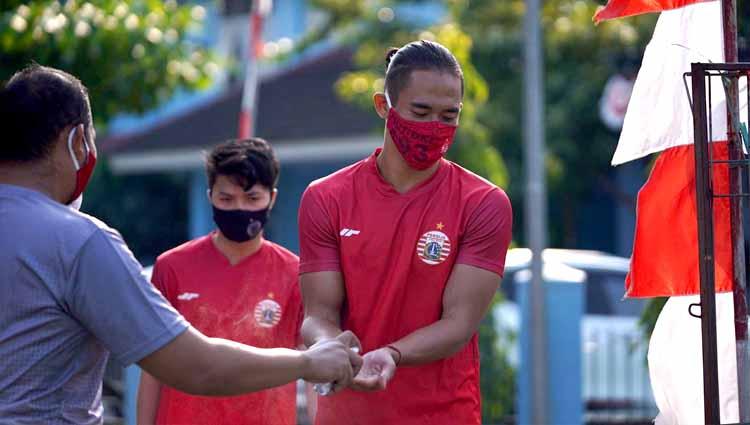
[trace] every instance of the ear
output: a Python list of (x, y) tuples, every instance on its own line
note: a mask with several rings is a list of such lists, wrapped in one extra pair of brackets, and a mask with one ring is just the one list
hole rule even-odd
[(88, 148), (92, 150), (94, 156), (98, 157), (98, 153), (95, 141), (96, 137), (96, 132), (92, 123), (88, 132), (86, 130), (83, 124), (79, 124), (79, 129), (81, 133), (86, 135), (86, 140)]
[(271, 193), (271, 200), (268, 208), (272, 210), (274, 206), (277, 199), (278, 192), (278, 188), (274, 188)]
[(373, 95), (373, 101), (374, 107), (377, 113), (382, 119), (386, 119), (388, 112), (389, 108), (388, 107), (386, 98), (384, 92), (378, 92)]
[(206, 190), (206, 195), (209, 202), (210, 203), (212, 203), (212, 199), (211, 194), (212, 196), (212, 191), (210, 188)]
[(78, 168), (82, 167), (86, 161), (88, 152), (91, 148), (86, 144), (85, 131), (83, 124), (79, 124), (79, 125), (71, 127), (67, 134), (66, 140), (65, 140), (67, 152), (74, 157)]

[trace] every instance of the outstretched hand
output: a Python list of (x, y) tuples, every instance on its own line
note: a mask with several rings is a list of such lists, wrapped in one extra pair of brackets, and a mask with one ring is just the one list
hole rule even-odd
[(360, 391), (373, 391), (384, 390), (387, 386), (388, 382), (392, 379), (396, 371), (396, 364), (391, 351), (387, 347), (369, 352), (363, 356), (363, 363), (361, 368), (352, 381), (351, 388)]

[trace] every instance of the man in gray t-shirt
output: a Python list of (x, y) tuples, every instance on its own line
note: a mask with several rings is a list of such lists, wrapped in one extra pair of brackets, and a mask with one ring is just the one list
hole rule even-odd
[(94, 218), (76, 210), (96, 161), (93, 124), (85, 87), (75, 77), (55, 69), (35, 65), (16, 73), (0, 91), (0, 128), (4, 133), (0, 148), (0, 424), (85, 424), (102, 422), (101, 385), (105, 363), (110, 353), (124, 366), (135, 362), (157, 379), (184, 392), (205, 395), (235, 395), (281, 385), (301, 378), (314, 382), (334, 382), (337, 390), (349, 385), (362, 360), (348, 348), (358, 343), (351, 333), (315, 345), (304, 351), (256, 348), (216, 338), (208, 338), (190, 326), (142, 275), (142, 269), (117, 232)]
[(32, 423), (51, 422), (59, 416), (72, 423), (93, 423), (101, 416), (101, 379), (109, 351), (123, 364), (130, 364), (143, 358), (184, 332), (189, 325), (151, 285), (144, 284), (140, 266), (130, 253), (118, 233), (97, 220), (59, 203), (38, 192), (20, 187), (0, 184), (0, 277), (0, 359), (4, 359), (0, 368), (0, 421), (21, 422), (31, 408), (35, 411)]

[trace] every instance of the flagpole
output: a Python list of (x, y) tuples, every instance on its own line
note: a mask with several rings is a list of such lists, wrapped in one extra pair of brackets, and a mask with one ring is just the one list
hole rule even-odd
[(543, 276), (543, 253), (546, 243), (547, 224), (546, 219), (547, 214), (544, 163), (544, 98), (541, 17), (540, 0), (526, 0), (526, 11), (524, 21), (525, 52), (524, 56), (525, 66), (524, 90), (525, 94), (524, 135), (525, 140), (526, 200), (525, 223), (528, 245), (532, 252), (531, 269), (532, 273), (530, 297), (531, 319), (531, 343), (530, 358), (526, 360), (525, 367), (531, 367), (532, 409), (533, 407), (532, 421), (536, 424), (550, 424), (548, 384), (547, 337), (545, 306), (545, 294)]
[[(743, 220), (742, 222), (743, 202), (741, 197), (730, 197), (730, 216), (733, 259), (733, 275), (735, 326), (739, 413), (740, 423), (750, 422), (750, 371), (748, 363), (748, 332), (747, 315), (745, 255)], [(738, 78), (730, 78), (727, 90), (727, 124), (730, 160), (740, 160), (744, 157), (738, 132), (738, 124), (736, 120), (739, 116)], [(724, 40), (725, 63), (734, 63), (738, 62), (736, 0), (722, 0), (722, 24)], [(730, 167), (730, 193), (737, 194), (742, 193), (742, 176), (741, 167)]]
[(718, 376), (715, 280), (713, 209), (713, 194), (710, 189), (711, 169), (709, 134), (705, 121), (707, 115), (705, 65), (700, 63), (692, 63), (691, 68), (692, 81), (693, 107), (696, 199), (699, 252), (701, 336), (702, 342), (702, 366), (704, 423), (708, 425), (718, 425), (720, 418), (720, 398)]
[(238, 138), (247, 138), (252, 136), (255, 132), (256, 102), (258, 87), (258, 62), (262, 54), (262, 34), (264, 19), (268, 14), (272, 6), (272, 0), (252, 0), (252, 4), (249, 19), (249, 41), (247, 53), (246, 69), (241, 108), (238, 125)]

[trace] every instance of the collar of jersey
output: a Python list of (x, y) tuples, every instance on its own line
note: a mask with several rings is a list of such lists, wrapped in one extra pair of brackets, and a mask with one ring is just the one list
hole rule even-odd
[(410, 199), (419, 196), (424, 193), (431, 191), (434, 186), (444, 179), (448, 168), (448, 161), (442, 157), (439, 161), (439, 166), (435, 173), (426, 180), (420, 183), (405, 193), (400, 193), (388, 182), (382, 176), (377, 166), (377, 157), (382, 151), (382, 147), (378, 147), (374, 152), (367, 160), (367, 166), (368, 170), (373, 177), (374, 186), (377, 192), (387, 197), (400, 197), (406, 199)]

